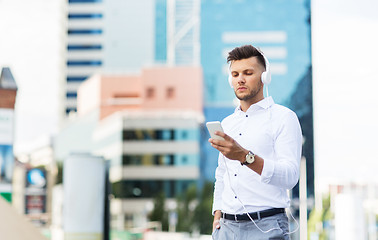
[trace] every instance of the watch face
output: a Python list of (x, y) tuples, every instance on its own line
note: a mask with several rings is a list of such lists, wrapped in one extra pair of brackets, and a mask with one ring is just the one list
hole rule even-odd
[(248, 163), (249, 164), (254, 162), (254, 154), (251, 152), (249, 152), (246, 156), (246, 163)]

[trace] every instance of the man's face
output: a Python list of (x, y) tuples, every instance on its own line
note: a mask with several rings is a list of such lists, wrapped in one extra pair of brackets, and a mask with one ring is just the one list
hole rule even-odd
[(235, 94), (238, 99), (242, 101), (246, 101), (254, 103), (259, 101), (263, 99), (263, 85), (261, 81), (261, 75), (264, 71), (264, 67), (258, 62), (257, 57), (251, 57), (251, 58), (233, 61), (231, 65), (232, 84), (234, 89)]

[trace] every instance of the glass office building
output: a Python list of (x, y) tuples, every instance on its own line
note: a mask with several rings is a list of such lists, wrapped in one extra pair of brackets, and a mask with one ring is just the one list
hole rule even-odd
[[(300, 120), (305, 141), (303, 148), (303, 154), (306, 159), (307, 167), (307, 190), (309, 198), (314, 196), (313, 129), (312, 106), (312, 73), (311, 50), (311, 19), (310, 0), (287, 1), (273, 0), (256, 0), (252, 1), (238, 0), (227, 1), (217, 0), (206, 0), (201, 2), (201, 64), (203, 68), (205, 85), (204, 90), (204, 112), (206, 121), (220, 120), (234, 111), (234, 94), (227, 81), (228, 67), (226, 60), (228, 52), (238, 45), (250, 44), (259, 47), (270, 61), (272, 77), (272, 82), (269, 86), (269, 93), (276, 103), (289, 107), (296, 112)], [(201, 168), (204, 179), (213, 179), (216, 166), (218, 153), (207, 144), (201, 144), (205, 159)], [(298, 197), (298, 189), (293, 190), (293, 197)], [(208, 137), (204, 131), (204, 143)]]
[(67, 33), (66, 74), (65, 105), (64, 105), (66, 114), (72, 111), (76, 112), (77, 106), (77, 90), (80, 84), (90, 76), (101, 68), (103, 64), (103, 14), (104, 10), (102, 0), (68, 0)]
[(126, 74), (139, 72), (143, 66), (150, 66), (154, 61), (155, 25), (155, 6), (154, 1), (149, 0), (129, 1), (105, 0), (68, 0), (67, 13), (67, 47), (65, 55), (66, 60), (65, 103), (64, 105), (66, 114), (77, 111), (77, 90), (81, 83), (93, 74), (100, 73)]

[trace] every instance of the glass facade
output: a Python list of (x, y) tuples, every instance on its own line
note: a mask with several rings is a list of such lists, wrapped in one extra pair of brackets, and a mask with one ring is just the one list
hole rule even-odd
[(122, 180), (124, 181), (114, 182), (112, 186), (113, 193), (116, 198), (152, 198), (163, 191), (166, 197), (171, 198), (176, 197), (187, 190), (189, 186), (197, 182), (193, 180)]
[(102, 65), (102, 61), (98, 60), (82, 60), (76, 61), (70, 60), (72, 61), (67, 61), (67, 66), (100, 66)]
[(103, 14), (99, 13), (82, 13), (76, 14), (78, 13), (70, 13), (69, 15), (68, 13), (68, 18), (71, 19), (85, 19), (102, 18), (103, 16)]
[(69, 3), (98, 3), (104, 1), (102, 0), (68, 0)]
[[(67, 53), (67, 58), (66, 62), (67, 70), (66, 81), (67, 85), (66, 102), (66, 114), (72, 111), (76, 111), (76, 101), (77, 97), (75, 94), (79, 83), (83, 81), (93, 73), (89, 70), (92, 69), (93, 72), (104, 65), (101, 52), (103, 49), (103, 44), (101, 38), (103, 35), (103, 29), (100, 23), (103, 19), (103, 10), (99, 10), (96, 6), (100, 6), (103, 2), (102, 0), (68, 0), (69, 5), (67, 17), (68, 19), (68, 27), (67, 32), (68, 36)], [(92, 8), (94, 9), (91, 11), (86, 10)]]
[[(113, 193), (116, 198), (150, 198), (155, 197), (158, 193), (163, 192), (167, 198), (177, 197), (177, 195), (183, 193), (189, 185), (197, 182), (197, 179), (169, 179), (169, 176), (165, 176), (164, 180), (159, 178), (151, 180), (126, 179), (113, 183)], [(199, 162), (199, 152), (195, 153), (185, 153), (174, 150), (169, 150), (164, 153), (146, 153), (142, 152), (138, 154), (132, 153), (123, 153), (122, 158), (122, 166), (127, 169), (128, 166), (133, 167), (155, 167), (158, 172), (160, 167), (168, 167), (172, 168), (185, 166), (190, 167), (197, 167)], [(199, 130), (191, 128), (176, 128), (166, 129), (153, 128), (149, 129), (124, 129), (122, 132), (122, 140), (124, 144), (133, 143), (139, 143), (142, 145), (150, 142), (163, 143), (169, 145), (174, 142), (179, 142), (183, 144), (193, 142), (199, 141)]]
[(68, 51), (73, 50), (100, 50), (102, 49), (102, 45), (94, 44), (93, 45), (89, 44), (69, 44), (67, 47), (67, 49)]
[(165, 141), (173, 140), (186, 141), (194, 141), (198, 140), (199, 136), (199, 131), (195, 129), (134, 129), (130, 130), (123, 130), (123, 140), (128, 141), (148, 141), (152, 140)]
[(90, 76), (71, 76), (67, 77), (67, 82), (81, 82), (88, 78)]
[(155, 36), (155, 61), (159, 63), (165, 63), (167, 59), (167, 4), (166, 0), (155, 0), (156, 15), (155, 26), (156, 31)]
[(143, 154), (137, 155), (139, 154), (122, 155), (122, 165), (125, 166), (129, 165), (140, 166), (197, 166), (198, 160), (198, 154), (176, 154), (171, 153), (167, 154)]
[(163, 155), (161, 154), (148, 154), (144, 155), (124, 155), (122, 158), (122, 162), (124, 166), (126, 165), (153, 166), (151, 165), (160, 166), (170, 166), (174, 165), (174, 157), (176, 157), (172, 154)]
[(68, 108), (70, 107), (66, 108), (65, 113), (66, 111), (67, 116), (70, 112), (75, 112), (76, 110), (76, 108)]
[[(235, 47), (246, 44), (251, 44), (260, 47), (270, 61), (272, 77), (272, 82), (269, 87), (269, 93), (277, 103), (288, 107), (296, 112), (300, 120), (306, 140), (303, 153), (307, 160), (307, 169), (309, 196), (313, 195), (313, 147), (312, 102), (311, 37), (310, 0), (286, 1), (273, 1), (255, 0), (251, 1), (239, 0), (224, 1), (220, 0), (201, 0), (200, 27), (201, 65), (203, 69), (205, 91), (204, 95), (204, 106), (205, 121), (221, 120), (235, 110), (235, 97), (227, 82), (227, 65), (226, 61), (227, 53)], [(162, 62), (167, 61), (167, 11), (168, 4), (167, 0), (156, 0), (155, 62)], [(218, 152), (207, 143), (209, 136), (204, 125), (200, 132), (201, 157), (200, 166), (202, 180), (213, 180), (217, 162)], [(175, 24), (182, 23), (184, 19), (176, 19)], [(178, 6), (186, 1), (176, 2)], [(181, 16), (177, 12), (176, 17)]]
[(83, 35), (92, 34), (102, 34), (102, 29), (69, 29), (68, 32), (68, 34), (81, 34), (79, 35), (85, 34)]
[(153, 129), (149, 130), (145, 129), (134, 129), (132, 130), (124, 130), (123, 133), (123, 140), (139, 140), (143, 141), (156, 140), (174, 140), (175, 138), (175, 131), (172, 129), (165, 129), (167, 130), (159, 129)]
[(77, 97), (77, 93), (75, 92), (67, 92), (66, 95), (67, 98), (73, 97), (76, 98)]
[[(231, 0), (233, 1), (206, 0), (201, 2), (201, 65), (203, 66), (205, 90), (205, 117), (207, 121), (221, 120), (234, 111), (234, 94), (227, 81), (228, 67), (226, 61), (227, 53), (235, 47), (247, 44), (251, 44), (260, 48), (270, 61), (272, 77), (272, 82), (269, 86), (269, 93), (277, 103), (288, 107), (296, 112), (300, 120), (303, 134), (306, 140), (303, 147), (303, 153), (307, 163), (307, 177), (308, 197), (313, 196), (314, 192), (313, 138), (312, 107), (312, 81), (310, 0), (286, 1), (267, 1), (263, 0), (245, 1)], [(202, 154), (206, 160), (201, 161), (202, 176), (206, 179), (214, 179), (214, 173), (217, 163), (218, 152), (206, 144), (209, 136), (204, 128), (202, 142)], [(298, 188), (292, 192), (295, 198), (298, 194)]]

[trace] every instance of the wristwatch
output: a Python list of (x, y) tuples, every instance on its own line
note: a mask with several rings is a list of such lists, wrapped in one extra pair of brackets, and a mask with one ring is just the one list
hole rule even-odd
[(252, 164), (255, 160), (255, 154), (253, 152), (249, 151), (246, 155), (245, 157), (245, 161), (242, 163), (240, 164), (244, 165), (247, 165)]

